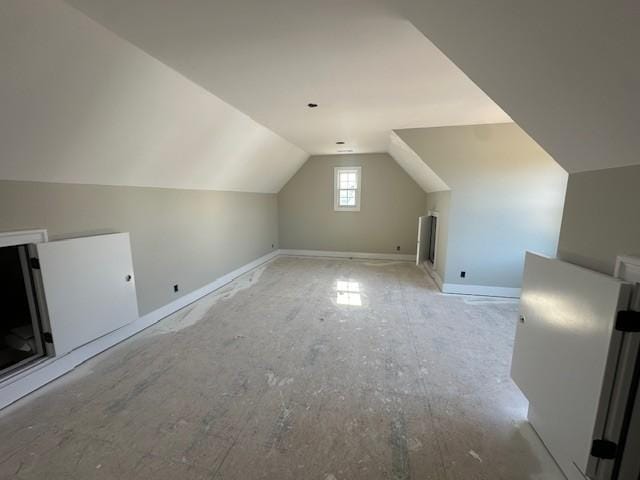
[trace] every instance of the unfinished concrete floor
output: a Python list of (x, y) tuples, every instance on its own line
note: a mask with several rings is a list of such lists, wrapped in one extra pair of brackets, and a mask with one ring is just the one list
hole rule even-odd
[(94, 359), (72, 373), (3, 411), (0, 417), (0, 478), (39, 479), (199, 479), (436, 480), (559, 479), (563, 477), (525, 420), (526, 402), (508, 377), (517, 310), (516, 302), (441, 295), (421, 270), (407, 262), (361, 261), (280, 257)]

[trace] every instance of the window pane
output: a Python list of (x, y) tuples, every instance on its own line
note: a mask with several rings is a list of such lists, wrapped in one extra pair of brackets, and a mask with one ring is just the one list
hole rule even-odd
[(339, 172), (339, 189), (357, 189), (357, 174), (354, 172)]
[(341, 189), (339, 192), (339, 205), (347, 207), (356, 207), (356, 190), (350, 189)]
[(349, 206), (355, 206), (355, 191), (351, 190), (347, 190), (347, 200), (346, 204)]

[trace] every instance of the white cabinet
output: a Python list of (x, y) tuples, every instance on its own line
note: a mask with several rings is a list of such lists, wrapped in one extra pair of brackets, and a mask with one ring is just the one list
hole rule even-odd
[(614, 329), (617, 312), (628, 306), (632, 286), (617, 279), (558, 260), (527, 253), (521, 300), (521, 319), (517, 329), (512, 366), (512, 377), (529, 401), (529, 420), (566, 475), (571, 480), (583, 480), (588, 470), (592, 440), (602, 438), (622, 334)]
[(136, 320), (138, 316), (136, 292), (129, 238), (128, 232), (41, 243), (37, 247), (43, 286), (49, 321), (56, 356), (63, 354)]

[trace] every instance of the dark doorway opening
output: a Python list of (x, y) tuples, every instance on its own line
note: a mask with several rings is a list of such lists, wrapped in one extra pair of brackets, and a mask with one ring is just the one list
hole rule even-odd
[(437, 224), (438, 217), (431, 215), (429, 217), (428, 248), (428, 253), (427, 258), (429, 262), (433, 265), (435, 264), (436, 246)]
[(23, 366), (44, 355), (44, 349), (42, 341), (39, 317), (35, 296), (34, 286), (27, 245), (0, 247), (0, 303), (2, 310), (0, 317), (0, 377), (10, 374)]

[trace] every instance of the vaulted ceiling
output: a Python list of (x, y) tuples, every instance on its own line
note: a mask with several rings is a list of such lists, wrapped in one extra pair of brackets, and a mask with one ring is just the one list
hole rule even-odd
[(0, 179), (50, 182), (140, 186), (276, 193), (308, 158), (308, 154), (235, 108), (93, 21), (77, 10), (56, 0), (7, 0), (0, 3), (0, 63), (3, 69), (0, 79)]
[(514, 0), (400, 0), (395, 2), (402, 10), (401, 14), (411, 21), (496, 102), (540, 145), (569, 173), (640, 164), (640, 2), (636, 0), (572, 0), (550, 1)]
[(0, 77), (0, 178), (8, 179), (266, 192), (277, 192), (311, 154), (388, 151), (427, 192), (447, 187), (424, 162), (391, 132), (396, 129), (515, 121), (570, 173), (640, 163), (640, 113), (639, 86), (640, 8), (636, 1), (604, 2), (592, 0), (557, 2), (447, 0), (232, 0), (65, 0), (7, 0), (0, 5), (0, 59), (5, 69)]
[[(387, 151), (391, 129), (398, 128), (489, 123), (510, 121), (509, 117), (462, 72), (409, 22), (394, 11), (394, 2), (370, 0), (66, 0), (81, 11), (232, 105), (310, 154), (330, 154), (345, 150), (357, 153)], [(309, 109), (307, 103), (319, 104), (317, 108)]]

